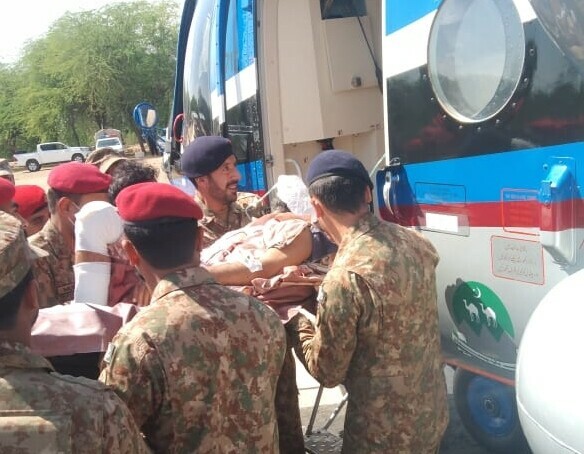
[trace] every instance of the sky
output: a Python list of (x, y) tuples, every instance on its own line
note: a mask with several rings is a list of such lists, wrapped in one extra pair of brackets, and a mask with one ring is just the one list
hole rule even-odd
[(122, 0), (9, 0), (2, 3), (2, 22), (0, 26), (0, 63), (12, 63), (17, 60), (24, 45), (29, 40), (33, 40), (45, 34), (53, 23), (68, 11), (72, 13), (97, 9), (108, 4), (118, 3)]

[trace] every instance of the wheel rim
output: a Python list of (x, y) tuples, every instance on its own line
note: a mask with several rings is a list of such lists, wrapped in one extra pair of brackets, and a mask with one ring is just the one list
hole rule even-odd
[(35, 163), (30, 163), (29, 166), (29, 170), (34, 171), (36, 171), (38, 169), (38, 165)]
[(508, 435), (513, 432), (518, 423), (514, 405), (514, 394), (512, 389), (505, 385), (483, 377), (477, 376), (469, 383), (467, 398), (470, 412), (476, 424), (480, 426), (484, 431), (491, 436), (498, 437), (503, 437)]
[(83, 162), (83, 158), (80, 156), (78, 155), (74, 157), (74, 161), (79, 162)]

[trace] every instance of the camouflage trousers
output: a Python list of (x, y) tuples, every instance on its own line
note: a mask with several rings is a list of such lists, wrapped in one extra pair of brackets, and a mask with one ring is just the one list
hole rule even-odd
[(276, 392), (275, 403), (279, 435), (279, 445), (281, 454), (300, 454), (305, 452), (299, 405), (298, 390), (296, 380), (296, 367), (294, 358), (291, 347), (291, 342), (287, 334), (287, 349), (281, 373), (278, 379)]

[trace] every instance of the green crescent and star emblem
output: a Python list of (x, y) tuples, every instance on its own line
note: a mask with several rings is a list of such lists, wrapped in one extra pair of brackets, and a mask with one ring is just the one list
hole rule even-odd
[(505, 331), (511, 338), (515, 337), (514, 329), (509, 315), (505, 307), (499, 297), (487, 286), (478, 282), (470, 281), (462, 284), (455, 290), (452, 301), (455, 321), (459, 326), (464, 320), (476, 334), (480, 335), (482, 329), (486, 328), (498, 342)]

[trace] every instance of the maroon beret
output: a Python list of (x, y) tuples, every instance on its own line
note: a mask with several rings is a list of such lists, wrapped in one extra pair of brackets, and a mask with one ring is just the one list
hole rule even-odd
[(111, 176), (103, 173), (94, 165), (76, 162), (72, 161), (58, 166), (51, 170), (48, 177), (48, 185), (55, 190), (67, 194), (86, 194), (107, 192), (111, 181)]
[(36, 185), (18, 185), (15, 187), (16, 191), (13, 200), (18, 206), (18, 212), (23, 218), (27, 219), (37, 211), (47, 206), (47, 199), (44, 189)]
[(152, 182), (145, 182), (129, 186), (123, 189), (116, 198), (116, 203), (120, 217), (127, 222), (142, 222), (155, 220), (163, 218), (181, 218), (201, 220), (203, 216), (202, 208), (189, 196), (181, 190), (169, 184)]
[(0, 204), (4, 204), (12, 200), (14, 196), (15, 192), (15, 186), (9, 181), (3, 178), (0, 178)]

